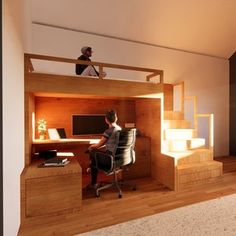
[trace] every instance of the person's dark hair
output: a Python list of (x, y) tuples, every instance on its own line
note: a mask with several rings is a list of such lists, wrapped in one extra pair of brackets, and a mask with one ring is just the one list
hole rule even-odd
[(110, 111), (107, 111), (105, 116), (108, 121), (112, 123), (117, 121), (117, 116), (116, 111), (112, 110), (108, 110)]
[(92, 48), (88, 46), (85, 46), (81, 48), (82, 55), (83, 54), (84, 54), (88, 51), (92, 51)]

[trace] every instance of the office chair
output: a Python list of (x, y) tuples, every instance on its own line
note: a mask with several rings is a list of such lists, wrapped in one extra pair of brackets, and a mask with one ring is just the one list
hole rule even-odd
[[(101, 190), (106, 189), (113, 186), (116, 187), (119, 193), (118, 197), (122, 199), (122, 191), (120, 187), (122, 185), (126, 185), (131, 186), (133, 190), (136, 190), (136, 186), (134, 185), (129, 184), (129, 183), (122, 180), (118, 180), (118, 173), (126, 166), (131, 165), (136, 162), (135, 161), (135, 153), (134, 149), (136, 137), (136, 129), (125, 129), (117, 132), (117, 142), (116, 146), (115, 153), (114, 155), (105, 153), (96, 153), (95, 157), (96, 165), (97, 169), (104, 172), (107, 175), (113, 175), (113, 181), (103, 186), (97, 188), (96, 191), (96, 196), (98, 197), (100, 196), (100, 192)], [(105, 167), (105, 169), (103, 163), (110, 163), (110, 165)]]

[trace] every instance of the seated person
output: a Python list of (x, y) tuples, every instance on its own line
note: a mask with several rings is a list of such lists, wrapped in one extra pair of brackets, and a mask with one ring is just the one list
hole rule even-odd
[[(93, 65), (90, 65), (76, 64), (76, 73), (77, 75), (90, 76), (99, 76), (99, 74), (98, 72)], [(78, 56), (78, 60), (89, 61), (91, 61), (90, 58), (92, 55), (92, 48), (87, 46), (81, 48), (82, 55), (79, 58)], [(103, 76), (106, 76), (106, 74), (107, 73), (103, 72)]]
[[(91, 171), (91, 187), (96, 188), (97, 186), (97, 177), (98, 171), (96, 167), (95, 156), (96, 153), (99, 152), (114, 154), (117, 140), (117, 131), (121, 130), (121, 127), (116, 124), (118, 118), (116, 112), (113, 110), (111, 110), (106, 113), (105, 118), (105, 122), (109, 125), (108, 129), (104, 131), (103, 136), (100, 141), (96, 144), (92, 144), (89, 148), (91, 164), (90, 163)], [(111, 164), (109, 163), (103, 163), (104, 167)]]

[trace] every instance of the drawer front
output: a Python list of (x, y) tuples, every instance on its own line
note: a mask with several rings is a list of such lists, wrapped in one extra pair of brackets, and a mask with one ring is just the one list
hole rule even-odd
[(30, 217), (46, 215), (54, 213), (58, 213), (68, 211), (72, 211), (81, 208), (82, 200), (82, 188), (81, 177), (77, 174), (70, 174), (66, 175), (30, 179), (26, 180), (25, 190), (26, 192), (26, 217)]

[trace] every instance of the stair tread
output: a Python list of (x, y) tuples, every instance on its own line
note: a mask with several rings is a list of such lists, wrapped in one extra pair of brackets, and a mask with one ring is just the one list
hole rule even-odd
[(192, 138), (188, 139), (182, 139), (168, 140), (171, 141), (185, 141), (198, 140), (206, 140), (203, 138)]
[(179, 130), (177, 131), (182, 130), (196, 130), (192, 128), (168, 128), (164, 130)]
[[(191, 122), (188, 120), (184, 119), (180, 119), (176, 121), (183, 122)], [(172, 122), (174, 120), (168, 119), (164, 119), (164, 121), (168, 121)]]
[(213, 161), (215, 160), (211, 161), (208, 161), (196, 163), (185, 164), (179, 165), (177, 167), (180, 171), (180, 169), (193, 168), (200, 166), (199, 167), (205, 166), (203, 167), (212, 166), (217, 166), (221, 167), (222, 165), (222, 163), (217, 161)]
[(176, 159), (186, 157), (193, 154), (197, 152), (211, 152), (211, 150), (203, 148), (199, 148), (199, 149), (192, 150), (188, 150), (181, 152), (166, 152), (162, 153), (164, 154), (171, 157), (176, 158), (178, 158)]
[(194, 150), (186, 150), (188, 151), (180, 152), (164, 152), (163, 154), (171, 157), (175, 159), (177, 159), (189, 156), (194, 153)]

